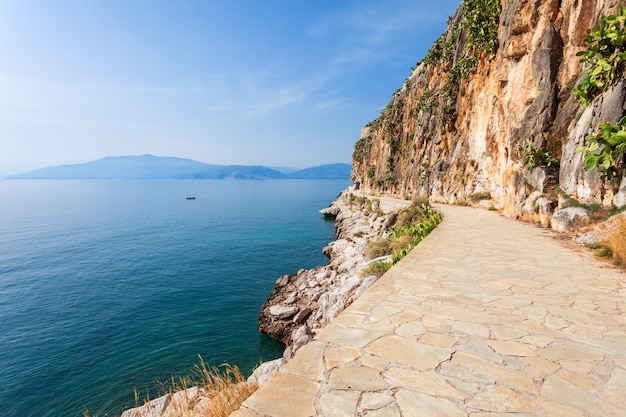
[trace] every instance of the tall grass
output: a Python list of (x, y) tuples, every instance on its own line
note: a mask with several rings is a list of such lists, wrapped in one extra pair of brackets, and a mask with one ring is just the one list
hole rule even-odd
[[(147, 395), (143, 400), (143, 405), (139, 406), (141, 394), (135, 390), (135, 400), (137, 407), (122, 414), (123, 417), (226, 417), (240, 408), (241, 404), (258, 388), (257, 384), (248, 384), (244, 376), (236, 366), (225, 365), (221, 367), (209, 366), (200, 357), (200, 364), (195, 366), (190, 377), (180, 378), (177, 382), (173, 376), (168, 384), (159, 384), (162, 396), (152, 401)], [(89, 417), (89, 413), (85, 411), (85, 417)]]

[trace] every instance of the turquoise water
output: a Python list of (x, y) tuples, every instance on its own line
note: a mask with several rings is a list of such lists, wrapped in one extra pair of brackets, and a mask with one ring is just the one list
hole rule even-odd
[(283, 347), (257, 331), (256, 315), (278, 276), (327, 263), (320, 249), (333, 239), (334, 225), (316, 212), (334, 200), (339, 192), (350, 184), (346, 181), (286, 180), (271, 181), (161, 180), (157, 181), (0, 181), (0, 414), (7, 417), (82, 416), (85, 408), (94, 416), (114, 416), (134, 404), (134, 389), (145, 390), (173, 375), (187, 375), (200, 356), (209, 364), (233, 363), (248, 373), (259, 361), (280, 357)]

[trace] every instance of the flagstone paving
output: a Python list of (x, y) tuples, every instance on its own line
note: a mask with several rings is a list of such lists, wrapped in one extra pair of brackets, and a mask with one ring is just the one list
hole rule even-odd
[(253, 395), (233, 417), (310, 416), (427, 417), (431, 416), (510, 417), (540, 416), (555, 417), (626, 416), (626, 282), (624, 273), (596, 259), (586, 251), (568, 247), (550, 232), (531, 225), (506, 219), (486, 210), (452, 206), (437, 206), (445, 215), (445, 221), (407, 256), (326, 327), (288, 363)]

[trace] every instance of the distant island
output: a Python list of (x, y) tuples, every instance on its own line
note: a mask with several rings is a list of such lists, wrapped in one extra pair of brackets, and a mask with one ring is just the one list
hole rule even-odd
[(229, 165), (213, 165), (189, 159), (170, 157), (161, 157), (149, 155), (139, 156), (110, 156), (97, 160), (79, 164), (52, 166), (9, 177), (6, 179), (53, 179), (57, 180), (84, 179), (231, 179), (235, 180), (252, 179), (350, 179), (351, 165), (342, 163), (322, 165), (299, 170), (287, 168), (271, 168), (263, 166)]

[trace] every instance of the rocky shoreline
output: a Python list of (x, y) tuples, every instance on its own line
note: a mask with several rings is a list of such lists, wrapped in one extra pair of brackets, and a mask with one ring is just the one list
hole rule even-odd
[(375, 275), (365, 275), (361, 272), (371, 263), (388, 258), (367, 259), (366, 248), (367, 243), (388, 233), (389, 227), (394, 223), (398, 210), (409, 205), (411, 201), (401, 202), (382, 201), (361, 196), (351, 187), (341, 193), (329, 207), (320, 211), (324, 215), (335, 218), (335, 234), (337, 239), (322, 249), (329, 260), (327, 265), (307, 270), (300, 270), (296, 275), (283, 275), (276, 282), (273, 290), (261, 308), (259, 319), (259, 330), (287, 345), (283, 358), (286, 360), (292, 357), (298, 349), (312, 339), (317, 332), (348, 306), (378, 279)]
[[(324, 215), (335, 218), (335, 240), (321, 250), (329, 259), (328, 264), (307, 270), (302, 269), (295, 274), (281, 276), (276, 282), (274, 288), (262, 306), (259, 318), (259, 329), (287, 347), (282, 358), (261, 364), (248, 379), (248, 383), (261, 385), (301, 348), (313, 338), (317, 332), (327, 324), (376, 281), (377, 275), (365, 275), (361, 272), (371, 263), (390, 259), (390, 256), (369, 260), (366, 254), (367, 243), (386, 234), (395, 221), (399, 210), (410, 205), (410, 201), (365, 197), (351, 187), (341, 192), (329, 207), (319, 211)], [(177, 403), (171, 394), (155, 399), (144, 405), (124, 411), (120, 417), (154, 417), (168, 414), (168, 409)], [(201, 390), (196, 389), (192, 394), (194, 403), (198, 404), (205, 400), (209, 400)]]

